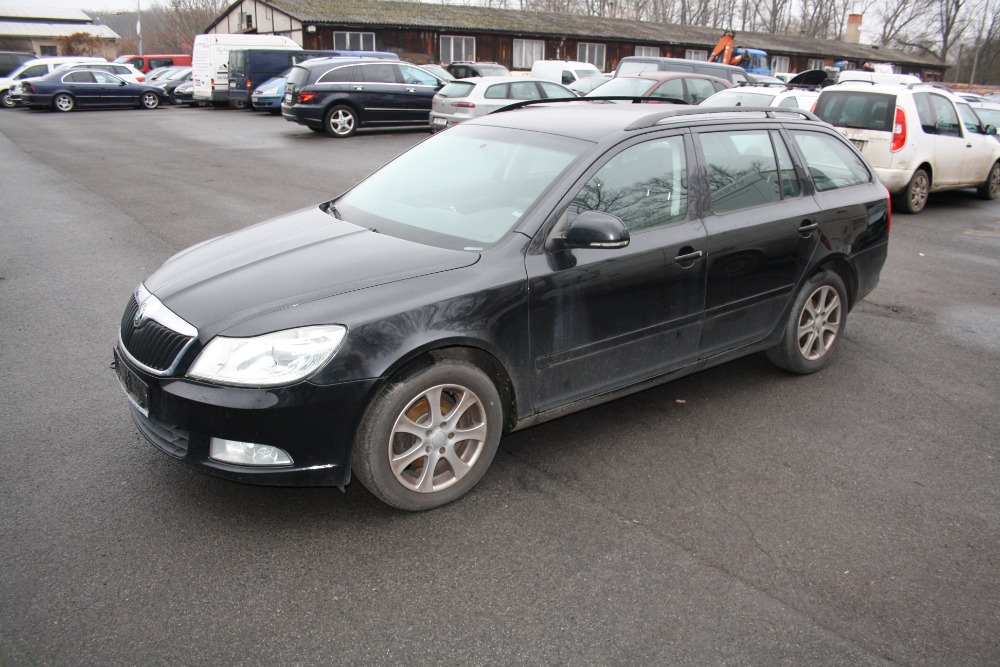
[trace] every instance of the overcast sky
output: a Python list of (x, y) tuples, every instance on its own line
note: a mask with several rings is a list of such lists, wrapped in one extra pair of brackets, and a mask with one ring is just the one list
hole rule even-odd
[(0, 7), (14, 7), (32, 9), (52, 8), (57, 9), (80, 9), (92, 13), (110, 12), (118, 10), (135, 11), (137, 6), (137, 2), (141, 3), (142, 8), (150, 7), (154, 4), (162, 4), (156, 0), (0, 0)]

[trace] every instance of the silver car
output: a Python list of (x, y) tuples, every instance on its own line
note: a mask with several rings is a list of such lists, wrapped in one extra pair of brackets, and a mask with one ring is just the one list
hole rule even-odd
[(519, 101), (577, 97), (572, 91), (557, 83), (518, 76), (489, 76), (452, 81), (445, 85), (433, 98), (430, 116), (431, 130), (435, 132), (470, 119), (482, 116), (500, 108)]

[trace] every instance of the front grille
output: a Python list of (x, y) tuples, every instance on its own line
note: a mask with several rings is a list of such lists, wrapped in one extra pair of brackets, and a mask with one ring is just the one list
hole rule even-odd
[(191, 340), (191, 336), (186, 336), (151, 319), (144, 320), (139, 327), (134, 326), (134, 318), (139, 309), (139, 305), (133, 295), (125, 311), (121, 323), (121, 337), (124, 347), (135, 360), (149, 368), (158, 371), (165, 371), (173, 365), (178, 355)]
[(167, 454), (175, 458), (184, 459), (188, 450), (190, 432), (173, 427), (155, 418), (145, 415), (134, 406), (130, 406), (134, 422), (141, 433), (149, 442)]

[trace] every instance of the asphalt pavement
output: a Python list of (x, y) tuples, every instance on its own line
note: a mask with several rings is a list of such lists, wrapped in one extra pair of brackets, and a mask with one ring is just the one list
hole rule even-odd
[(405, 514), (382, 505), (356, 483), (340, 490), (252, 487), (205, 476), (166, 457), (137, 435), (110, 363), (117, 327), (132, 288), (169, 256), (199, 241), (330, 198), (427, 135), (414, 130), (369, 132), (337, 141), (272, 116), (248, 112), (170, 107), (154, 111), (0, 112), (0, 666), (31, 665), (998, 665), (1000, 655), (1000, 201), (982, 202), (970, 191), (934, 196), (923, 214), (894, 216), (888, 262), (877, 290), (851, 313), (837, 359), (820, 374), (793, 378), (757, 355), (509, 436), (483, 482), (462, 500), (429, 513)]

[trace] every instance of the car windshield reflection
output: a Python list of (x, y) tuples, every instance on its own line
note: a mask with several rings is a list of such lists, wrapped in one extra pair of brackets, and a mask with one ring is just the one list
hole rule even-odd
[(457, 126), (424, 142), (398, 158), (332, 204), (343, 219), (379, 232), (431, 245), (477, 251), (496, 243), (517, 225), (523, 215), (573, 161), (590, 146), (588, 142), (540, 133), (493, 127)]

